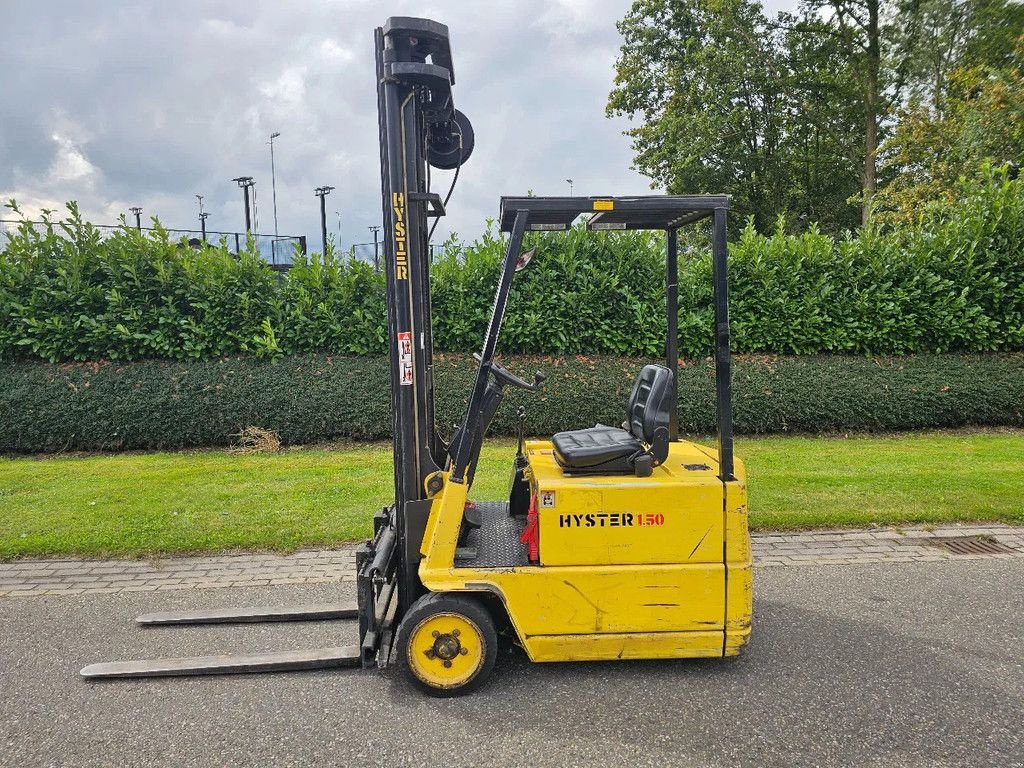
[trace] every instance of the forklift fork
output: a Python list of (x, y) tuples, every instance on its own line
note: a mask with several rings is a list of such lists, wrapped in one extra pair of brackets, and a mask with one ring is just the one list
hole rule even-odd
[[(362, 656), (357, 646), (343, 646), (294, 651), (287, 651), (249, 655), (217, 655), (100, 663), (87, 666), (79, 673), (86, 678), (115, 678), (226, 674), (283, 671), (360, 666)], [(263, 607), (239, 609), (217, 609), (187, 612), (166, 612), (145, 614), (136, 618), (138, 626), (195, 625), (348, 619), (358, 617), (358, 609), (354, 606), (338, 604), (306, 605), (291, 608)]]
[(88, 665), (79, 672), (83, 678), (96, 679), (277, 672), (333, 668), (386, 667), (390, 653), (395, 613), (398, 564), (397, 545), (391, 510), (383, 510), (375, 516), (375, 536), (358, 549), (356, 556), (358, 604), (313, 604), (290, 607), (256, 607), (149, 613), (138, 616), (136, 622), (140, 627), (267, 623), (359, 619), (359, 644), (243, 655), (216, 655), (107, 662)]
[(342, 646), (294, 651), (286, 651), (249, 655), (216, 655), (98, 663), (84, 667), (80, 673), (83, 678), (94, 679), (183, 676), (276, 672), (321, 669), (337, 667), (361, 667), (361, 654), (358, 646)]

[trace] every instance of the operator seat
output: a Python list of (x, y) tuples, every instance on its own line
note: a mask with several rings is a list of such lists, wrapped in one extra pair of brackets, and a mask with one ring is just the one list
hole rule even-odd
[(592, 428), (558, 433), (552, 439), (555, 460), (568, 475), (599, 475), (632, 474), (641, 477), (650, 476), (654, 467), (664, 462), (668, 453), (668, 427), (674, 389), (674, 378), (670, 369), (657, 365), (647, 365), (639, 372), (629, 400), (626, 421), (621, 429), (599, 424)]

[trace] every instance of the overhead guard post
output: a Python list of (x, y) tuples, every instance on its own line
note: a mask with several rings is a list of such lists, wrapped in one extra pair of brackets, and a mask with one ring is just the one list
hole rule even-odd
[(666, 304), (667, 320), (666, 359), (667, 365), (673, 376), (669, 423), (669, 440), (673, 442), (678, 440), (678, 306), (678, 242), (676, 229), (669, 229), (666, 234), (667, 246), (666, 273)]
[(724, 483), (734, 479), (731, 395), (731, 370), (728, 295), (727, 208), (719, 207), (714, 210), (713, 241), (714, 324), (715, 364), (719, 446), (720, 478)]

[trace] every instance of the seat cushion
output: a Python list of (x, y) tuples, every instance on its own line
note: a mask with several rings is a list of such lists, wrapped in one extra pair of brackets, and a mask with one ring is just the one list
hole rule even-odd
[(552, 439), (555, 459), (560, 466), (568, 470), (580, 470), (599, 471), (611, 473), (632, 471), (631, 457), (644, 450), (643, 444), (627, 431), (617, 428), (599, 425), (594, 428), (556, 433)]

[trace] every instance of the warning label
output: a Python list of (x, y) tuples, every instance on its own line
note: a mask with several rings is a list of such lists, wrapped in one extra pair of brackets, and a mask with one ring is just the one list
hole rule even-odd
[(411, 332), (399, 332), (397, 337), (398, 341), (398, 353), (401, 385), (412, 385), (413, 381), (413, 353)]
[(556, 507), (555, 496), (555, 491), (542, 491), (540, 495), (540, 508), (550, 509)]

